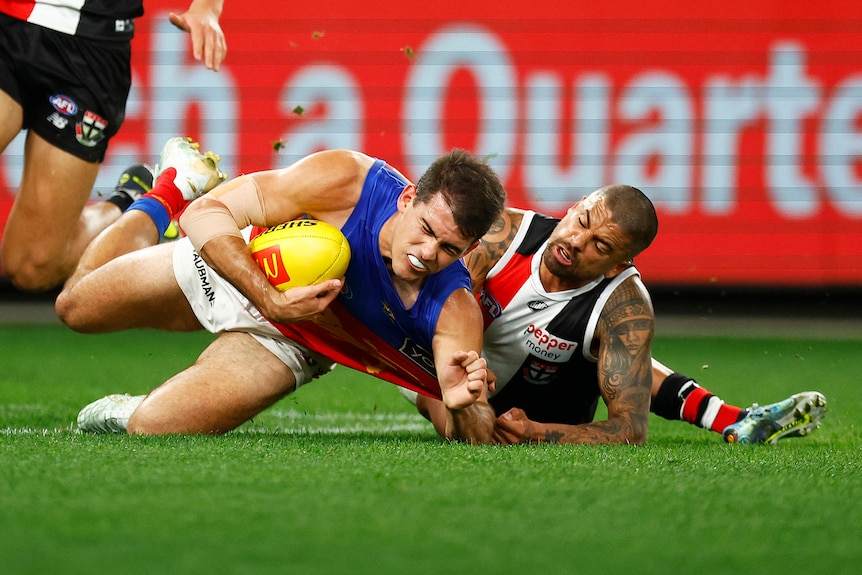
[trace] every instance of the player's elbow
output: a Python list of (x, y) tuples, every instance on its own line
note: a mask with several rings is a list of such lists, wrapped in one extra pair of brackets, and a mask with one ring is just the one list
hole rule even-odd
[(648, 424), (647, 420), (635, 419), (629, 422), (628, 428), (623, 443), (637, 445), (644, 445), (647, 443), (648, 433)]
[(644, 417), (629, 415), (609, 416), (607, 423), (608, 426), (607, 443), (633, 445), (643, 445), (647, 443), (648, 427), (648, 417)]

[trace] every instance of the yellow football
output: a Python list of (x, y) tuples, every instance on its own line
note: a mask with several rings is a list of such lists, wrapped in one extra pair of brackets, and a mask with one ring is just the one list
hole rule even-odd
[(350, 261), (350, 247), (348, 241), (339, 229), (325, 222), (309, 219), (299, 219), (283, 223), (265, 230), (250, 241), (249, 246), (252, 255), (273, 286), (282, 291), (295, 287), (313, 285), (324, 281), (343, 277)]

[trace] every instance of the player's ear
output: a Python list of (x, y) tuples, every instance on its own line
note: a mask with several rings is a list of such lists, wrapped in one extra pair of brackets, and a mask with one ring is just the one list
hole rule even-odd
[(416, 190), (415, 185), (411, 184), (407, 185), (399, 196), (397, 203), (398, 207), (398, 210), (403, 212), (405, 210), (412, 204), (415, 198), (416, 194)]
[(480, 240), (476, 240), (471, 246), (466, 249), (462, 255), (462, 257), (465, 256), (471, 252), (479, 246), (480, 242)]

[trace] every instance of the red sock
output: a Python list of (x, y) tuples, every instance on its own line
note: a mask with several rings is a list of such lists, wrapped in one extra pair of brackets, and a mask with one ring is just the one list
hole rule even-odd
[(722, 433), (726, 427), (738, 421), (744, 409), (739, 407), (722, 403), (710, 428), (713, 432)]
[(176, 168), (167, 168), (156, 180), (151, 191), (141, 197), (150, 197), (157, 200), (165, 207), (168, 212), (170, 219), (175, 219), (185, 207), (189, 203), (183, 196), (181, 191), (177, 188), (173, 181), (177, 174)]
[(719, 398), (699, 385), (694, 384), (685, 397), (682, 410), (682, 416), (684, 420), (695, 425), (720, 433), (728, 426), (738, 421), (743, 408), (726, 404)]

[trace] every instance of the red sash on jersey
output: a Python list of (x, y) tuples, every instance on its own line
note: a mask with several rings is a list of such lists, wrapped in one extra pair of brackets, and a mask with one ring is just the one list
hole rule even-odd
[(524, 255), (515, 253), (502, 269), (492, 277), (486, 278), (482, 291), (477, 298), (479, 302), (483, 317), (484, 329), (486, 330), (508, 305), (512, 299), (530, 277), (532, 268), (532, 255)]
[(272, 323), (281, 333), (311, 350), (325, 356), (342, 365), (437, 399), (442, 397), (438, 381), (433, 376), (390, 345), (355, 318), (336, 300), (331, 303), (321, 316), (314, 320), (295, 324)]

